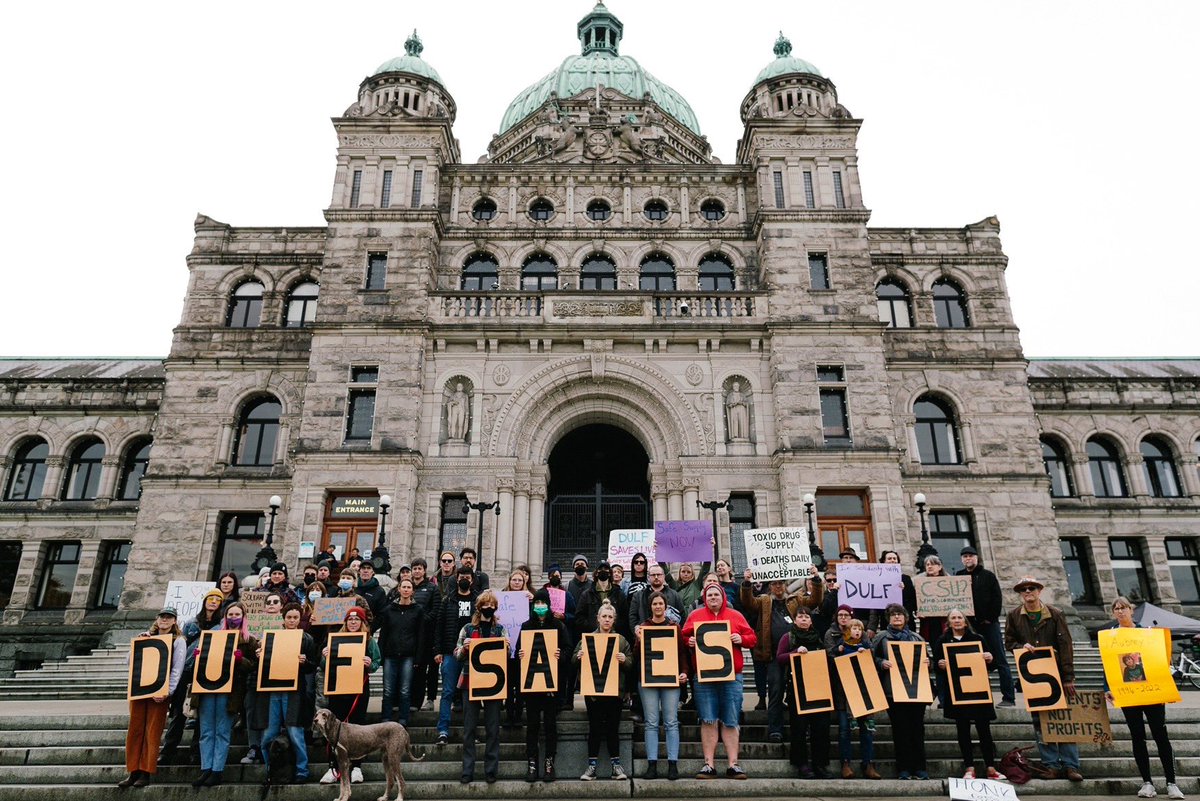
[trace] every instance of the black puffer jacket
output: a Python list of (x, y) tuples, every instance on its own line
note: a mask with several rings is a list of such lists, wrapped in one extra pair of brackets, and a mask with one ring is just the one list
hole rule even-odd
[(387, 602), (382, 605), (376, 616), (376, 624), (379, 629), (379, 645), (382, 657), (386, 659), (395, 659), (415, 657), (422, 653), (422, 645), (425, 634), (425, 618), (423, 609), (415, 603), (402, 604), (397, 592), (393, 590), (387, 597)]
[(470, 622), (478, 595), (474, 590), (469, 595), (463, 596), (456, 591), (444, 598), (439, 608), (434, 627), (434, 653), (444, 655), (452, 653), (457, 645), (459, 634), (464, 626)]

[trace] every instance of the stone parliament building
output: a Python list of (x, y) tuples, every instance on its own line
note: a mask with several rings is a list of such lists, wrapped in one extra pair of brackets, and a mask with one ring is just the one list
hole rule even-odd
[[(738, 107), (745, 128), (732, 164), (716, 161), (688, 102), (620, 50), (623, 25), (601, 2), (578, 23), (579, 51), (515, 97), (482, 159), (465, 163), (453, 132), (457, 105), (416, 38), (361, 82), (355, 101), (334, 121), (339, 147), (325, 227), (236, 228), (203, 214), (196, 219), (186, 299), (168, 357), (150, 360), (1, 360), (0, 374), (0, 674), (87, 649), (142, 624), (160, 607), (168, 580), (209, 580), (229, 569), (245, 575), (270, 525), (275, 549), (295, 571), (304, 543), (368, 552), (377, 537), (381, 496), (391, 496), (386, 532), (393, 565), (483, 539), (482, 564), (496, 586), (520, 562), (540, 575), (549, 564), (604, 551), (608, 531), (669, 519), (709, 519), (697, 502), (728, 501), (717, 513), (720, 553), (744, 568), (740, 532), (752, 526), (807, 525), (811, 492), (818, 543), (831, 558), (850, 547), (868, 560), (891, 548), (911, 567), (925, 527), (949, 568), (969, 542), (1008, 588), (1019, 575), (1036, 574), (1083, 628), (1118, 591), (1183, 611), (1200, 611), (1200, 360), (1028, 360), (1010, 310), (998, 220), (991, 218), (953, 228), (870, 228), (857, 162), (858, 120), (818, 68), (794, 56), (783, 35)], [(464, 503), (494, 502), (500, 513), (465, 512)], [(266, 509), (273, 494), (283, 499), (277, 517)]]

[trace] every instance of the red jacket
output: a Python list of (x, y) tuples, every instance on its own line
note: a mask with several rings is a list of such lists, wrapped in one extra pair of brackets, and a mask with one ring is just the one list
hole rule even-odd
[(733, 651), (735, 671), (740, 675), (743, 669), (743, 659), (742, 648), (753, 649), (758, 641), (756, 633), (741, 613), (729, 607), (726, 595), (722, 593), (720, 612), (714, 614), (704, 605), (691, 613), (687, 619), (681, 632), (681, 636), (685, 644), (694, 635), (695, 627), (698, 623), (720, 620), (728, 621), (731, 634), (736, 633), (741, 635), (742, 641), (739, 647), (736, 643)]

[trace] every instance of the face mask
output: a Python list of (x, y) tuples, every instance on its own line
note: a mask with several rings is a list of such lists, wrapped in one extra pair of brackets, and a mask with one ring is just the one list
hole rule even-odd
[(540, 618), (546, 616), (549, 610), (548, 606), (541, 604), (535, 604), (533, 607), (533, 611), (536, 616)]
[(472, 582), (470, 579), (460, 579), (458, 582), (459, 589), (465, 591), (470, 589)]
[(484, 607), (480, 609), (481, 617), (489, 621), (494, 615), (495, 609), (488, 607)]
[(347, 591), (351, 589), (353, 585), (352, 581), (347, 579), (339, 580), (338, 587), (343, 591)]
[(315, 604), (316, 600), (317, 600), (323, 597), (322, 593), (313, 591), (308, 594), (308, 598), (310, 602)]
[(549, 583), (551, 586), (558, 587), (561, 585), (561, 576), (558, 575), (550, 576)]
[(308, 584), (313, 582), (316, 578), (315, 574), (304, 574), (304, 583)]
[(586, 573), (587, 567), (582, 565), (574, 567), (574, 574), (579, 577), (583, 577)]
[(595, 576), (597, 581), (604, 582), (608, 581), (611, 577), (611, 573), (608, 571), (601, 570), (596, 572)]

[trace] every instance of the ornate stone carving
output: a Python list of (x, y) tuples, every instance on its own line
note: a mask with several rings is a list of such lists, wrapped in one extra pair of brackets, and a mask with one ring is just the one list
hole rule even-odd
[(742, 390), (741, 382), (734, 381), (725, 396), (725, 401), (729, 439), (733, 441), (747, 441), (749, 437), (749, 413), (746, 395)]
[(706, 452), (710, 454), (715, 452), (714, 446), (716, 439), (713, 407), (714, 393), (703, 393), (692, 403), (697, 415), (702, 421), (703, 429), (706, 439)]
[(495, 416), (495, 408), (497, 397), (495, 394), (484, 394), (481, 399), (482, 403), (482, 407), (480, 433), (481, 438), (485, 439), (490, 437)]
[(854, 137), (845, 136), (797, 135), (793, 136), (779, 135), (765, 135), (756, 137), (755, 144), (760, 147), (777, 148), (790, 148), (811, 150), (832, 149), (852, 149), (854, 145)]
[(553, 307), (553, 314), (558, 317), (592, 317), (615, 316), (640, 316), (643, 312), (643, 305), (637, 302), (601, 301), (555, 301)]
[(414, 149), (425, 148), (434, 148), (439, 144), (436, 138), (431, 136), (387, 134), (341, 134), (339, 138), (339, 145), (343, 147), (359, 147), (363, 148), (384, 147), (410, 148)]
[(698, 386), (703, 379), (704, 375), (703, 369), (700, 365), (693, 363), (686, 368), (685, 373), (685, 378), (691, 386)]
[(493, 372), (493, 380), (496, 385), (501, 386), (506, 385), (511, 378), (511, 369), (506, 365), (501, 364), (496, 367)]
[(444, 403), (445, 407), (447, 439), (452, 442), (462, 442), (466, 440), (470, 429), (470, 396), (465, 389), (463, 381), (455, 381), (452, 389), (448, 386)]

